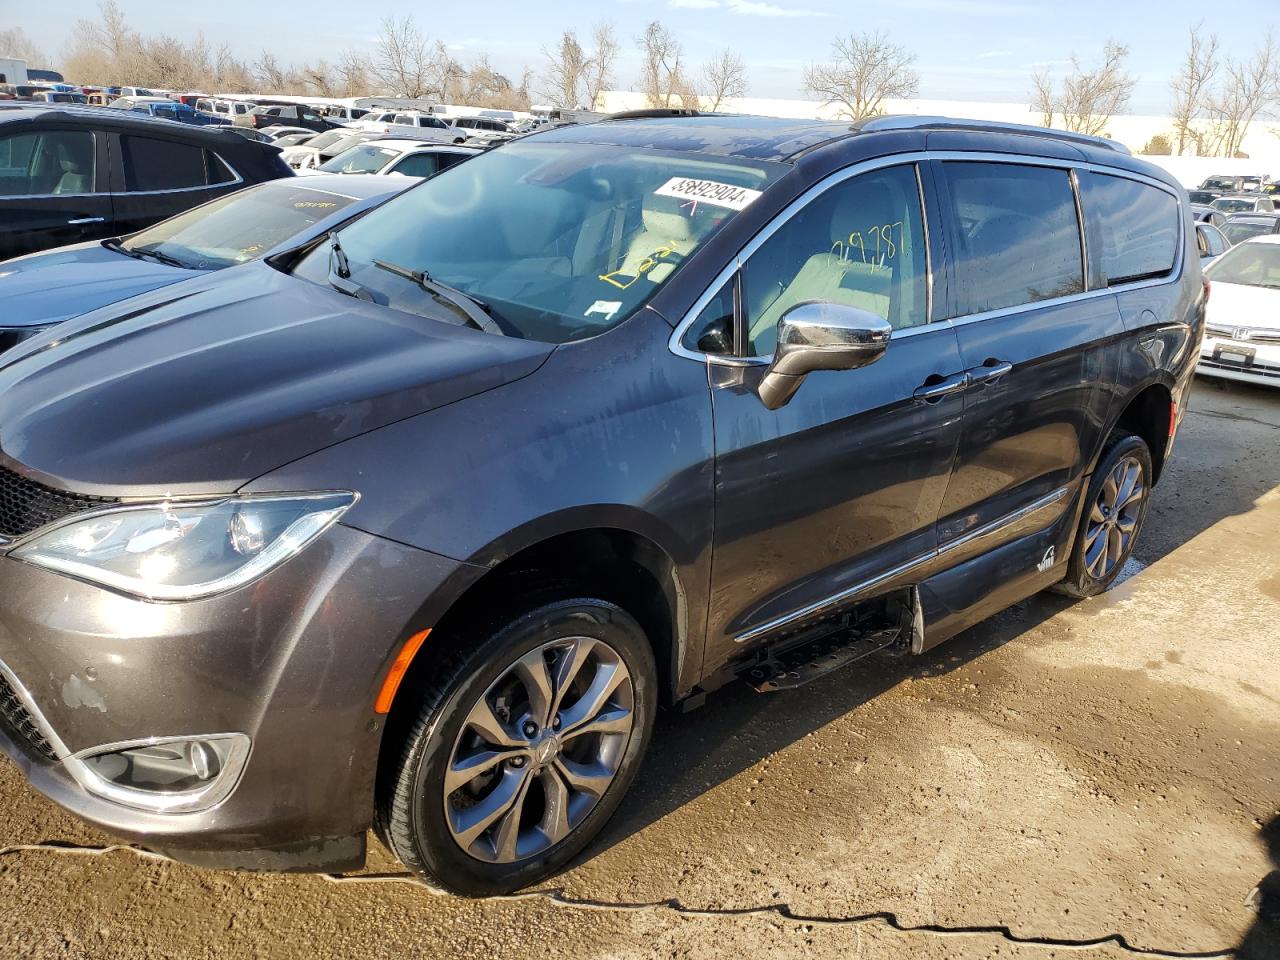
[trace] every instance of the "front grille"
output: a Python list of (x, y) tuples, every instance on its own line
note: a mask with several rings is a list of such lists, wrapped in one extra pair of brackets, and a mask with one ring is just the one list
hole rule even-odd
[(75, 514), (118, 502), (118, 498), (79, 495), (45, 486), (0, 466), (0, 536), (10, 539), (21, 537), (48, 524)]
[(19, 743), (50, 762), (57, 760), (54, 750), (35, 724), (29, 712), (21, 701), (4, 675), (0, 672), (0, 722), (15, 736)]

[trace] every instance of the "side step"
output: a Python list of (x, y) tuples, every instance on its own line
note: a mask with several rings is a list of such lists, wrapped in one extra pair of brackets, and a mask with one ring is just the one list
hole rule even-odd
[(882, 625), (877, 629), (867, 629), (856, 626), (842, 626), (811, 639), (775, 652), (769, 651), (762, 660), (752, 664), (741, 672), (743, 679), (758, 692), (765, 693), (796, 688), (820, 678), (869, 655), (894, 645), (905, 637), (902, 627), (886, 627)]

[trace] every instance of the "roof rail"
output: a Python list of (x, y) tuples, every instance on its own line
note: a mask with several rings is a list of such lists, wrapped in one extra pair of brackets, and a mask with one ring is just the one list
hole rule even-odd
[(1114, 140), (1103, 137), (1025, 124), (923, 115), (886, 115), (855, 121), (852, 125), (858, 132), (873, 132), (916, 129), (951, 129), (980, 131), (995, 131), (1042, 137), (1106, 148), (1127, 155), (1131, 155), (1129, 148)]
[(709, 115), (695, 109), (670, 107), (672, 108), (650, 108), (618, 112), (605, 116), (603, 120), (624, 120), (658, 118), (695, 117)]

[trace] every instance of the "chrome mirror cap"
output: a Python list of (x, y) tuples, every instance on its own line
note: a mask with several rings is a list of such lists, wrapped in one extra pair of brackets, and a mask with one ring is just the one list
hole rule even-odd
[(885, 353), (892, 335), (892, 326), (878, 315), (856, 307), (827, 302), (808, 302), (795, 305), (783, 314), (777, 324), (777, 347), (773, 359), (758, 388), (759, 395), (767, 408), (778, 409), (790, 400), (807, 374), (821, 370), (846, 370), (859, 368), (877, 360)]

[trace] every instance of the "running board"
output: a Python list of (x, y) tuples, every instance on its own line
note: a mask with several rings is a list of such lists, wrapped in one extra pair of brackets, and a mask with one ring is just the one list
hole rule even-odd
[(903, 628), (895, 627), (867, 630), (854, 627), (843, 627), (775, 653), (770, 653), (741, 672), (743, 679), (758, 692), (765, 693), (797, 688), (818, 679), (876, 652), (895, 645), (905, 638)]

